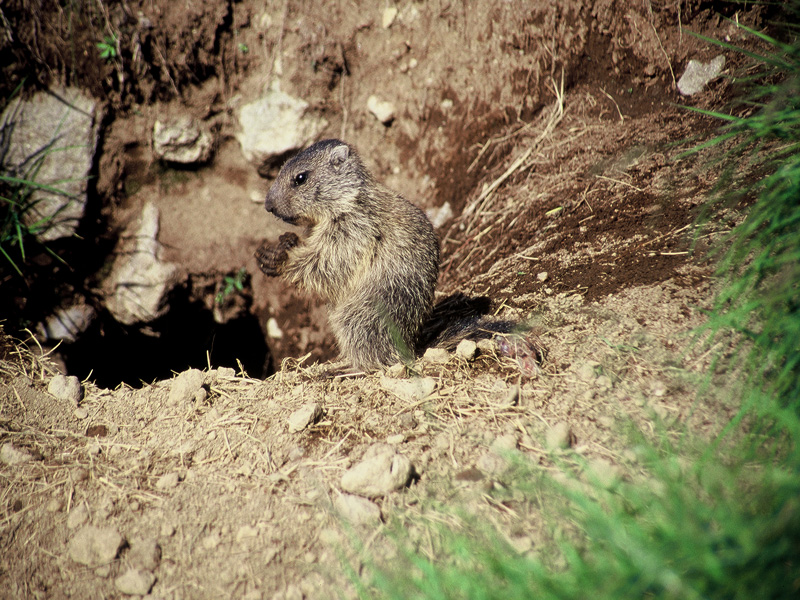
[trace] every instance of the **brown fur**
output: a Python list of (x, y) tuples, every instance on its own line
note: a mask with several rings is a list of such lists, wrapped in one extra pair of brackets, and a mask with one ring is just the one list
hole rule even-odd
[(290, 233), (282, 235), (277, 245), (261, 247), (256, 254), (261, 269), (268, 275), (279, 275), (318, 295), (329, 304), (329, 320), (343, 357), (358, 369), (371, 369), (414, 357), (422, 325), (431, 313), (439, 264), (438, 240), (429, 221), (421, 210), (373, 179), (353, 147), (338, 140), (324, 140), (309, 147), (286, 163), (267, 194), (265, 209), (288, 223), (305, 227), (301, 235)]

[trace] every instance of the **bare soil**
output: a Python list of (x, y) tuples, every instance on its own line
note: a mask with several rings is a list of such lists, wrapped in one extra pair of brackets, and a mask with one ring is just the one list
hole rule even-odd
[[(759, 29), (766, 15), (712, 2), (648, 2), (634, 6), (609, 0), (527, 3), (489, 0), (467, 4), (401, 2), (389, 28), (382, 25), (383, 10), (362, 2), (286, 2), (275, 5), (218, 1), (192, 4), (160, 2), (111, 3), (83, 16), (96, 34), (110, 28), (120, 35), (120, 61), (73, 63), (47, 31), (17, 41), (41, 54), (3, 45), (12, 85), (23, 67), (34, 69), (40, 82), (72, 77), (110, 105), (97, 177), (96, 238), (104, 249), (148, 200), (161, 209), (161, 241), (186, 275), (170, 322), (155, 325), (161, 337), (103, 327), (65, 356), (66, 368), (86, 381), (79, 406), (53, 398), (46, 389), (55, 369), (4, 339), (0, 392), (0, 442), (28, 451), (29, 462), (0, 466), (0, 587), (15, 597), (117, 597), (116, 578), (132, 566), (136, 539), (155, 539), (161, 550), (153, 598), (315, 598), (354, 594), (342, 557), (361, 575), (363, 560), (392, 558), (384, 523), (398, 518), (424, 551), (436, 555), (433, 505), (463, 509), (495, 524), (520, 552), (536, 554), (551, 534), (532, 502), (505, 496), (508, 452), (554, 470), (548, 435), (559, 423), (569, 427), (571, 449), (561, 456), (580, 471), (591, 466), (613, 480), (640, 477), (639, 458), (626, 433), (632, 425), (646, 433), (660, 426), (710, 439), (734, 412), (724, 373), (711, 373), (715, 385), (699, 401), (696, 392), (709, 373), (710, 352), (690, 337), (715, 287), (703, 251), (734, 222), (732, 215), (698, 238), (693, 224), (716, 175), (691, 158), (677, 159), (680, 142), (709, 134), (715, 124), (680, 105), (719, 108), (731, 94), (731, 81), (719, 78), (695, 98), (680, 97), (674, 85), (689, 58), (708, 60), (720, 52), (689, 32), (744, 43), (737, 21)], [(242, 158), (235, 140), (235, 106), (254, 99), (276, 80), (286, 92), (309, 101), (330, 123), (325, 135), (353, 142), (376, 176), (426, 210), (449, 204), (454, 216), (439, 229), (443, 253), (439, 293), (486, 297), (495, 313), (527, 321), (549, 350), (546, 362), (535, 376), (502, 353), (486, 350), (473, 359), (419, 360), (411, 374), (401, 369), (357, 377), (338, 377), (323, 364), (336, 353), (320, 302), (258, 272), (252, 256), (259, 243), (283, 230), (260, 206), (269, 184)], [(387, 442), (415, 465), (411, 485), (374, 499), (382, 520), (351, 528), (334, 507), (344, 474), (377, 442)], [(149, 140), (155, 118), (184, 113), (207, 121), (217, 136), (215, 158), (197, 170), (168, 169), (153, 159)], [(85, 523), (116, 529), (128, 542), (110, 563), (90, 568), (73, 562), (67, 545)], [(206, 322), (222, 277), (245, 267), (250, 274), (228, 330)], [(170, 400), (170, 372), (206, 367), (202, 393)], [(288, 431), (288, 417), (310, 402), (323, 408), (322, 419), (297, 433)], [(396, 119), (385, 127), (365, 109), (371, 93), (396, 104)], [(428, 378), (434, 391), (419, 397), (398, 392), (398, 381)], [(91, 56), (99, 36), (71, 38)], [(19, 23), (24, 5), (1, 9), (11, 24)], [(267, 319), (275, 318), (282, 336), (267, 336)], [(743, 67), (741, 59), (727, 54), (729, 74)], [(365, 543), (362, 556), (349, 541), (352, 532)], [(96, 260), (86, 278), (95, 282), (103, 260)], [(47, 78), (40, 67), (58, 56)], [(94, 68), (104, 80), (89, 84)]]

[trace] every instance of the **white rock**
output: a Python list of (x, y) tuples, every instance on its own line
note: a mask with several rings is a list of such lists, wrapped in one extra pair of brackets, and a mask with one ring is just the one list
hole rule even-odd
[(213, 145), (212, 134), (197, 121), (188, 116), (182, 116), (174, 119), (163, 121), (156, 120), (153, 129), (153, 149), (155, 156), (167, 161), (184, 164), (204, 163), (208, 161), (211, 156)]
[(371, 95), (367, 100), (367, 108), (382, 124), (387, 125), (394, 121), (396, 109), (393, 103), (379, 99), (376, 95)]
[[(6, 125), (7, 149), (3, 158), (3, 165), (15, 171), (18, 176), (31, 178), (37, 183), (64, 192), (57, 194), (40, 188), (32, 191), (29, 200), (34, 208), (25, 215), (29, 224), (43, 219), (52, 224), (36, 235), (41, 242), (72, 236), (85, 212), (88, 185), (98, 139), (98, 131), (102, 116), (95, 100), (84, 95), (78, 88), (70, 88), (38, 92), (28, 99), (23, 99), (21, 94), (9, 104), (0, 119), (0, 123)], [(36, 164), (36, 173), (30, 172)]]
[(125, 539), (112, 527), (101, 528), (90, 525), (86, 525), (79, 530), (68, 543), (68, 554), (73, 561), (93, 568), (111, 562), (116, 556)]
[(126, 572), (115, 579), (115, 586), (122, 594), (143, 596), (148, 594), (154, 585), (156, 578), (152, 573), (133, 568), (129, 568)]
[(572, 445), (573, 435), (569, 424), (565, 422), (558, 422), (548, 430), (545, 437), (545, 445), (548, 450), (566, 449)]
[(274, 317), (270, 317), (267, 322), (267, 335), (271, 338), (276, 339), (280, 339), (283, 337), (283, 333), (279, 326), (277, 321)]
[(67, 520), (67, 525), (68, 529), (76, 529), (84, 525), (89, 520), (89, 509), (84, 501), (73, 508), (68, 515)]
[(690, 60), (683, 75), (680, 78), (677, 83), (678, 88), (681, 94), (688, 96), (701, 92), (710, 81), (718, 77), (725, 65), (725, 59), (724, 55), (718, 55), (708, 63), (703, 63), (696, 60)]
[(24, 449), (20, 448), (9, 442), (6, 442), (0, 448), (0, 461), (4, 464), (11, 465), (22, 464), (30, 461), (34, 459), (33, 455)]
[(50, 381), (48, 385), (48, 393), (61, 400), (67, 401), (73, 404), (78, 404), (82, 395), (82, 391), (80, 382), (78, 378), (74, 376), (66, 376), (62, 374), (56, 374)]
[(442, 206), (428, 209), (425, 211), (426, 215), (435, 229), (438, 229), (454, 216), (451, 206), (449, 202), (445, 202)]
[(408, 401), (424, 399), (432, 393), (436, 387), (436, 381), (430, 377), (417, 377), (409, 379), (395, 379), (384, 376), (382, 376), (380, 380), (382, 386), (403, 399)]
[(236, 136), (244, 156), (248, 161), (260, 168), (290, 153), (303, 147), (316, 138), (327, 125), (326, 121), (308, 114), (308, 102), (295, 98), (277, 89), (273, 89), (266, 93), (264, 97), (252, 103), (245, 105), (238, 111), (239, 131)]
[(423, 356), (423, 360), (430, 363), (437, 364), (444, 364), (450, 361), (451, 355), (446, 349), (437, 347), (431, 347), (426, 350)]
[(155, 205), (149, 202), (144, 205), (138, 224), (133, 230), (127, 231), (122, 237), (130, 242), (130, 247), (121, 251), (106, 282), (110, 294), (105, 305), (118, 322), (128, 325), (150, 322), (168, 312), (167, 296), (179, 280), (180, 274), (178, 266), (161, 260), (162, 247), (157, 239), (159, 227), (159, 212)]
[(393, 24), (398, 14), (398, 9), (393, 6), (384, 8), (382, 15), (382, 29), (388, 29)]
[(383, 496), (406, 485), (409, 481), (412, 473), (412, 464), (408, 458), (395, 452), (394, 448), (385, 444), (375, 444), (369, 448), (362, 461), (349, 469), (342, 476), (341, 485), (344, 490), (365, 497), (374, 497)]
[(197, 369), (189, 369), (180, 374), (172, 381), (168, 401), (172, 404), (183, 404), (193, 402), (197, 393), (202, 387), (205, 381), (205, 374), (201, 371)]
[(377, 525), (380, 521), (381, 515), (379, 507), (368, 499), (362, 497), (349, 494), (338, 494), (334, 501), (334, 507), (339, 515), (348, 522), (356, 526), (373, 524)]
[(175, 488), (178, 484), (180, 480), (179, 474), (175, 472), (171, 472), (163, 475), (159, 478), (155, 485), (156, 490), (165, 491)]
[(59, 309), (38, 326), (38, 333), (46, 340), (62, 340), (66, 342), (74, 342), (90, 325), (96, 315), (95, 309), (87, 304), (81, 303), (70, 307)]
[(465, 339), (460, 341), (456, 348), (455, 354), (461, 358), (468, 361), (472, 361), (477, 354), (478, 346), (476, 342), (472, 340)]
[(323, 413), (322, 409), (318, 403), (308, 403), (292, 413), (288, 420), (289, 432), (295, 432), (300, 431), (313, 424), (319, 420)]
[(547, 280), (549, 275), (547, 271), (543, 271), (537, 274), (537, 280), (543, 282)]

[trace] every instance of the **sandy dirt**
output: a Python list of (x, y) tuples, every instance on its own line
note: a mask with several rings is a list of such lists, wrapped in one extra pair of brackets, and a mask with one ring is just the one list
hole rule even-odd
[[(105, 345), (113, 329), (91, 338), (96, 353), (81, 361), (73, 353), (71, 373), (84, 379), (81, 402), (65, 401), (47, 392), (56, 368), (3, 339), (0, 388), (0, 442), (28, 458), (0, 465), (0, 587), (14, 597), (121, 597), (145, 586), (153, 598), (321, 598), (355, 594), (345, 564), (362, 576), (365, 559), (390, 560), (394, 550), (385, 524), (400, 521), (423, 551), (435, 555), (436, 526), (458, 527), (458, 518), (431, 517), (432, 506), (465, 511), (495, 525), (519, 552), (537, 555), (551, 532), (533, 502), (506, 494), (512, 456), (555, 471), (554, 450), (584, 478), (592, 473), (606, 484), (640, 477), (640, 457), (629, 439), (631, 426), (647, 434), (659, 427), (711, 437), (733, 413), (722, 372), (700, 404), (695, 393), (709, 371), (711, 353), (688, 334), (701, 323), (715, 286), (702, 252), (734, 222), (731, 216), (696, 238), (693, 224), (715, 176), (694, 159), (676, 159), (682, 140), (710, 133), (713, 122), (680, 106), (719, 107), (731, 93), (731, 82), (722, 78), (691, 99), (679, 96), (674, 85), (688, 59), (708, 60), (720, 52), (688, 32), (741, 41), (742, 33), (703, 2), (626, 4), (609, 1), (430, 3), (401, 2), (390, 26), (383, 26), (384, 11), (368, 3), (287, 2), (209, 2), (179, 12), (166, 2), (140, 3), (151, 28), (109, 15), (128, 39), (148, 40), (139, 79), (106, 94), (113, 113), (106, 128), (97, 186), (105, 200), (100, 214), (109, 231), (119, 231), (148, 200), (158, 204), (167, 257), (183, 268), (184, 323), (160, 339), (159, 369), (143, 368), (154, 342), (131, 338), (128, 347)], [(426, 210), (449, 205), (454, 214), (439, 229), (442, 250), (440, 298), (459, 292), (489, 301), (492, 312), (528, 322), (548, 351), (537, 374), (488, 345), (467, 359), (452, 353), (361, 377), (339, 376), (325, 365), (336, 353), (320, 302), (258, 272), (252, 255), (261, 241), (284, 231), (259, 204), (269, 184), (239, 153), (232, 110), (277, 81), (286, 92), (305, 99), (330, 122), (324, 137), (341, 137), (356, 146), (375, 176)], [(155, 118), (186, 113), (209, 123), (217, 138), (214, 160), (198, 170), (168, 170), (152, 159), (148, 135)], [(209, 310), (220, 278), (244, 266), (249, 273), (240, 308), (244, 326), (225, 345), (189, 335), (197, 307)], [(407, 483), (389, 491), (346, 493), (343, 474), (377, 451), (406, 457), (413, 467)], [(79, 562), (79, 543), (95, 543), (110, 531), (120, 536), (102, 560)], [(379, 123), (365, 108), (371, 93), (393, 102), (398, 112), (390, 127)], [(763, 16), (756, 10), (728, 15), (757, 28)], [(195, 363), (169, 362), (189, 345)], [(265, 335), (269, 317), (280, 325), (281, 338)], [(297, 424), (303, 407), (316, 410), (310, 422)], [(169, 378), (191, 364), (205, 371)], [(731, 54), (727, 73), (743, 66)], [(250, 355), (244, 373), (236, 360)]]

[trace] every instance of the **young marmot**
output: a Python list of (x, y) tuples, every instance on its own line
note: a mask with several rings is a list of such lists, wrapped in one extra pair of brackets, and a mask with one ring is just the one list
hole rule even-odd
[(320, 296), (329, 304), (329, 320), (343, 358), (359, 369), (367, 370), (414, 358), (422, 326), (431, 313), (439, 265), (439, 244), (432, 225), (421, 210), (373, 179), (354, 148), (341, 141), (331, 139), (313, 144), (285, 164), (267, 194), (264, 208), (284, 221), (305, 228), (301, 234), (283, 233), (277, 245), (264, 245), (255, 253), (260, 267), (266, 275), (283, 277)]

